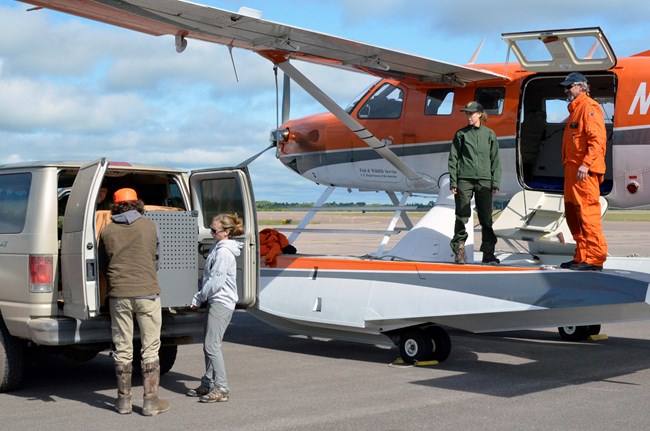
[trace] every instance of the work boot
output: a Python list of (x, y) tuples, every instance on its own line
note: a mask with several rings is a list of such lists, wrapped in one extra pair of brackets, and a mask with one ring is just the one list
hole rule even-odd
[(568, 269), (572, 267), (570, 266), (580, 263), (574, 260), (572, 260), (570, 261), (564, 262), (559, 265), (561, 267), (559, 268)]
[(484, 252), (483, 254), (482, 261), (483, 264), (494, 265), (500, 264), (500, 260), (492, 253), (488, 252)]
[(130, 414), (132, 411), (131, 379), (132, 375), (132, 363), (122, 364), (117, 364), (116, 362), (115, 366), (118, 388), (118, 396), (115, 405), (116, 411), (121, 414)]
[(455, 253), (455, 263), (458, 264), (464, 264), (466, 263), (465, 256), (465, 249), (464, 244), (460, 244), (457, 249)]
[(146, 416), (151, 416), (168, 411), (169, 409), (169, 401), (158, 399), (158, 388), (160, 380), (160, 371), (159, 362), (157, 359), (156, 361), (148, 363), (141, 362), (144, 391), (142, 412)]

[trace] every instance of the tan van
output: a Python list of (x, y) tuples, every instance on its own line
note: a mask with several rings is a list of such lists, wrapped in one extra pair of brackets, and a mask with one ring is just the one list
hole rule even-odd
[(145, 204), (145, 215), (157, 222), (161, 234), (162, 253), (158, 275), (163, 308), (162, 347), (160, 353), (161, 373), (169, 371), (174, 365), (178, 344), (195, 342), (202, 331), (201, 314), (189, 311), (190, 300), (196, 291), (204, 260), (212, 242), (208, 229), (213, 216), (223, 212), (235, 212), (245, 219), (246, 232), (240, 239), (245, 245), (238, 262), (239, 308), (255, 306), (257, 279), (257, 250), (255, 209), (249, 176), (246, 169), (201, 170), (188, 173), (180, 170), (100, 160), (89, 163), (71, 162), (25, 163), (0, 166), (0, 392), (18, 388), (22, 379), (25, 360), (33, 353), (62, 352), (78, 360), (92, 359), (100, 352), (111, 348), (110, 319), (106, 305), (105, 283), (97, 265), (97, 240), (100, 230), (110, 219), (110, 202), (98, 202), (100, 193), (110, 200), (115, 190), (124, 187), (134, 188)]

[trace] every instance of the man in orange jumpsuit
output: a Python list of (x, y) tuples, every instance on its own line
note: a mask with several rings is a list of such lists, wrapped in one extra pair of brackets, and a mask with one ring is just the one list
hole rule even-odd
[(562, 162), (565, 170), (564, 187), (564, 200), (566, 220), (576, 244), (573, 260), (561, 264), (561, 268), (569, 268), (573, 270), (582, 270), (601, 271), (607, 254), (607, 244), (602, 231), (600, 197), (600, 185), (603, 181), (606, 169), (605, 158), (607, 140), (603, 113), (599, 104), (588, 95), (589, 89), (586, 77), (577, 71), (569, 74), (561, 84), (564, 88), (570, 102), (568, 109), (570, 114), (565, 127), (562, 144)]

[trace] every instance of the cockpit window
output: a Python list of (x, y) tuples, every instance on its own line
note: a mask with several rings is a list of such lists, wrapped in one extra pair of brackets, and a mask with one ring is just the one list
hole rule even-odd
[(384, 119), (399, 118), (402, 112), (403, 100), (403, 91), (399, 88), (388, 83), (386, 83), (379, 87), (375, 92), (358, 111), (358, 118), (363, 119)]
[(438, 89), (430, 89), (427, 93), (425, 104), (425, 115), (450, 115), (452, 111), (454, 96), (454, 90), (450, 88), (442, 88)]

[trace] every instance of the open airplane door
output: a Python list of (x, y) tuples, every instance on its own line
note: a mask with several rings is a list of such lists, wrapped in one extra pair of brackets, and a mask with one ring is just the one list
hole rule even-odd
[(208, 254), (214, 242), (210, 234), (210, 227), (214, 217), (223, 213), (235, 213), (244, 220), (244, 235), (233, 239), (244, 243), (241, 253), (237, 258), (237, 268), (238, 308), (250, 308), (256, 305), (258, 295), (257, 288), (259, 284), (259, 252), (257, 231), (258, 231), (255, 202), (249, 174), (247, 168), (233, 168), (229, 169), (191, 171), (190, 176), (190, 181), (192, 208), (198, 212), (199, 268), (202, 272)]
[(514, 53), (523, 68), (532, 72), (564, 72), (568, 74), (573, 71), (587, 71), (608, 70), (616, 65), (616, 57), (609, 43), (599, 27), (577, 29), (542, 31), (502, 34), (502, 38)]
[(62, 236), (61, 259), (61, 274), (63, 283), (64, 315), (84, 320), (97, 315), (99, 308), (98, 269), (97, 260), (97, 243), (95, 237), (95, 200), (107, 167), (107, 161), (103, 158), (81, 167), (74, 181), (66, 207)]

